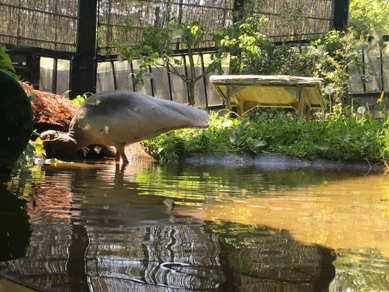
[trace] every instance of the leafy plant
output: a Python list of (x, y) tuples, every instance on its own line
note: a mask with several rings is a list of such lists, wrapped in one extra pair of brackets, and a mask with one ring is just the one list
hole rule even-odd
[(206, 130), (193, 130), (189, 129), (177, 130), (143, 142), (148, 152), (157, 159), (164, 161), (175, 161), (185, 157), (195, 152), (203, 152), (221, 154), (229, 152), (248, 153), (274, 152), (288, 155), (292, 157), (301, 157), (313, 159), (322, 158), (337, 160), (364, 160), (379, 161), (384, 157), (389, 157), (389, 133), (388, 129), (389, 121), (388, 115), (377, 119), (367, 114), (357, 115), (348, 107), (343, 107), (337, 103), (332, 113), (328, 113), (324, 116), (318, 116), (309, 123), (298, 119), (294, 111), (287, 112), (278, 110), (257, 109), (255, 113), (246, 116), (233, 119), (229, 117), (219, 117), (216, 113), (211, 114), (210, 128)]
[[(144, 86), (144, 77), (148, 76), (149, 67), (152, 66), (157, 69), (163, 67), (170, 73), (175, 75), (182, 79), (187, 85), (189, 90), (188, 101), (191, 106), (195, 104), (195, 83), (200, 80), (209, 73), (214, 72), (223, 73), (221, 65), (221, 60), (216, 58), (214, 54), (211, 55), (211, 61), (207, 68), (204, 72), (197, 73), (195, 58), (196, 52), (200, 46), (200, 42), (206, 32), (204, 28), (199, 21), (194, 20), (187, 23), (176, 24), (170, 21), (163, 29), (158, 29), (153, 26), (146, 27), (143, 32), (143, 42), (137, 46), (131, 47), (124, 44), (117, 43), (116, 46), (120, 48), (122, 55), (130, 62), (136, 59), (141, 61), (139, 68), (138, 73), (133, 76), (133, 81), (135, 85), (140, 83)], [(179, 72), (178, 67), (183, 67), (185, 63), (180, 56), (176, 56), (173, 49), (182, 46), (184, 48), (189, 62), (189, 68), (190, 72), (188, 76), (184, 73)], [(127, 32), (133, 31), (128, 25)]]
[(15, 70), (12, 64), (12, 62), (7, 52), (9, 52), (8, 51), (4, 45), (0, 45), (0, 70), (2, 70), (12, 74), (16, 71)]
[[(314, 55), (317, 59), (316, 70), (315, 68), (314, 77), (319, 77), (324, 78), (324, 85), (331, 85), (335, 91), (331, 95), (337, 103), (341, 102), (349, 106), (350, 102), (349, 92), (350, 84), (350, 73), (356, 71), (362, 72), (361, 68), (368, 71), (368, 64), (363, 63), (360, 57), (359, 52), (362, 47), (366, 45), (365, 41), (356, 39), (352, 30), (351, 29), (346, 32), (341, 32), (334, 30), (329, 31), (324, 39), (319, 39), (313, 42), (311, 47)], [(362, 81), (366, 83), (371, 82), (362, 75), (361, 76)], [(320, 51), (320, 46), (323, 46), (324, 51)], [(374, 72), (368, 72), (372, 75), (375, 75)]]
[(383, 35), (388, 34), (389, 30), (389, 24), (387, 20), (389, 16), (389, 9), (387, 1), (383, 0), (351, 0), (349, 7), (349, 15), (348, 26), (353, 28), (356, 34), (357, 38), (361, 37), (365, 38), (369, 36), (373, 36), (376, 42), (381, 41)]
[(221, 34), (217, 33), (213, 33), (213, 38), (212, 40), (216, 42), (218, 49), (218, 58), (222, 59), (229, 55), (230, 60), (231, 74), (237, 74), (242, 73), (246, 63), (253, 59), (261, 59), (263, 50), (271, 44), (271, 40), (261, 33), (261, 28), (268, 22), (268, 18), (261, 18), (257, 16), (247, 18), (243, 21), (236, 21), (231, 27), (225, 28)]
[[(39, 137), (33, 142), (31, 140), (27, 145), (27, 146), (24, 152), (22, 153), (20, 158), (21, 158), (23, 162), (30, 162), (33, 158), (35, 154), (41, 155), (45, 156), (46, 154), (45, 150), (43, 146), (43, 143)], [(35, 135), (37, 135), (36, 132)]]
[(350, 74), (353, 72), (361, 72), (360, 78), (366, 83), (371, 82), (362, 74), (363, 70), (373, 76), (375, 72), (368, 72), (368, 65), (362, 62), (360, 55), (360, 51), (362, 47), (366, 47), (367, 43), (363, 40), (356, 39), (351, 29), (346, 32), (341, 32), (332, 30), (326, 34), (324, 38), (319, 38), (313, 41), (308, 45), (295, 45), (284, 43), (278, 47), (266, 41), (256, 47), (260, 52), (255, 55), (251, 54), (249, 58), (239, 58), (236, 63), (240, 66), (239, 71), (246, 74), (275, 75), (287, 75), (311, 77), (319, 77), (324, 79), (324, 86), (330, 85), (332, 88), (331, 93), (327, 95), (330, 105), (330, 111), (332, 104), (330, 98), (335, 103), (342, 103), (349, 105), (351, 101), (349, 94), (350, 80)]
[[(40, 156), (45, 156), (46, 154), (43, 144), (43, 143), (38, 136), (35, 141), (30, 140), (22, 154), (19, 157), (11, 166), (11, 170), (12, 172), (16, 172), (21, 169), (26, 169), (32, 168), (35, 163), (34, 159)], [(33, 132), (33, 135), (39, 135), (35, 132)]]
[(75, 104), (80, 105), (85, 101), (86, 98), (87, 100), (88, 94), (93, 95), (93, 93), (89, 92), (87, 92), (82, 95), (77, 95), (76, 98), (75, 98), (72, 100)]

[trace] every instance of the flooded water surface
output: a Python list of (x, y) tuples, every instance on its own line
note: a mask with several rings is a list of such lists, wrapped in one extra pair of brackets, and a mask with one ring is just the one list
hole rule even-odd
[(43, 166), (21, 172), (0, 187), (0, 277), (38, 291), (272, 291), (389, 291), (389, 177), (348, 170), (263, 170), (252, 167), (211, 167), (175, 164), (158, 164), (146, 161), (132, 162), (124, 168), (110, 162), (64, 163)]

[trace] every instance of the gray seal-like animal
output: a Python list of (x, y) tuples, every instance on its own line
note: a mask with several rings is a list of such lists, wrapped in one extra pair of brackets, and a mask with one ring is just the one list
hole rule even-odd
[(140, 141), (153, 138), (167, 131), (184, 128), (209, 128), (209, 117), (206, 111), (172, 101), (155, 98), (138, 92), (122, 91), (104, 91), (95, 94), (84, 101), (79, 108), (71, 122), (68, 133), (51, 130), (43, 132), (40, 136), (48, 158), (65, 158), (91, 144), (97, 144), (115, 147), (117, 152), (115, 159), (118, 163), (121, 157), (124, 164), (129, 162), (124, 152), (125, 146)]

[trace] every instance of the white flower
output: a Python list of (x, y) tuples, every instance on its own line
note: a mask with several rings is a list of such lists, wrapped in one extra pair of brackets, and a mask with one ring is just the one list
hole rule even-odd
[(364, 114), (366, 110), (367, 109), (363, 106), (359, 106), (361, 107), (358, 107), (357, 112), (360, 114)]
[(334, 92), (334, 88), (332, 86), (328, 85), (326, 86), (325, 86), (324, 90), (326, 94), (330, 94)]

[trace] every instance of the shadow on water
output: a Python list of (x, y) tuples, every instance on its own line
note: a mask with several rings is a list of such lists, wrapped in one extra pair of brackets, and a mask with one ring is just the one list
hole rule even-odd
[[(294, 217), (281, 217), (272, 204), (264, 214), (261, 204), (271, 204), (270, 200), (288, 198), (277, 203), (283, 208), (283, 213), (287, 214), (294, 198), (302, 199), (301, 189), (310, 193), (304, 199), (314, 198), (312, 186), (323, 188), (323, 183), (330, 184), (360, 176), (349, 173), (318, 173), (313, 171), (295, 172), (260, 172), (253, 168), (239, 169), (188, 167), (184, 165), (164, 166), (140, 162), (128, 165), (126, 169), (120, 169), (113, 164), (60, 164), (56, 166), (43, 166), (35, 170), (23, 182), (23, 174), (13, 179), (1, 193), (13, 198), (0, 206), (8, 212), (13, 206), (27, 205), (16, 197), (24, 197), (30, 207), (19, 209), (24, 219), (17, 223), (21, 237), (20, 245), (28, 246), (25, 254), (19, 253), (17, 258), (6, 258), (0, 264), (0, 276), (40, 291), (304, 291), (327, 291), (336, 276), (337, 248), (343, 247), (329, 245), (314, 240), (295, 237), (297, 228), (305, 232), (306, 221), (299, 228), (296, 224), (305, 220), (304, 215), (298, 215), (301, 210), (299, 206)], [(172, 210), (167, 209), (162, 201), (167, 197), (173, 198), (177, 206)], [(328, 201), (328, 196), (319, 195), (320, 212), (327, 208), (320, 203)], [(350, 248), (346, 246), (341, 252), (350, 255)], [(276, 215), (283, 220), (277, 222)]]
[(0, 184), (0, 258), (0, 262), (7, 261), (19, 258), (25, 255), (26, 248), (29, 244), (31, 232), (26, 209), (26, 202), (18, 199), (17, 197), (7, 190), (3, 184)]

